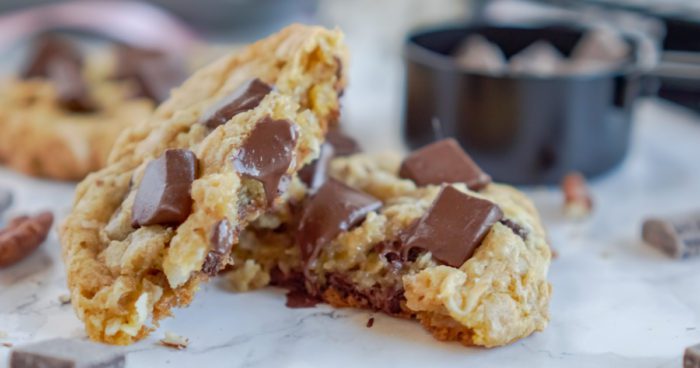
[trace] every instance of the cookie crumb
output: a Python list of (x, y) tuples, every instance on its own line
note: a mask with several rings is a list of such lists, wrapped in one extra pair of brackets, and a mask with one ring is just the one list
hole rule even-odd
[(14, 345), (12, 343), (8, 342), (3, 342), (1, 343), (0, 343), (3, 347), (12, 348)]
[(565, 200), (564, 205), (564, 213), (567, 218), (580, 220), (589, 217), (593, 208), (593, 201), (584, 176), (578, 172), (571, 172), (564, 177), (561, 183), (561, 189), (564, 195)]
[(373, 327), (374, 323), (374, 317), (370, 317), (367, 322), (366, 325), (367, 328), (369, 328)]
[(70, 304), (71, 302), (71, 296), (68, 294), (62, 294), (60, 295), (59, 295), (58, 299), (62, 306), (63, 305)]
[(165, 338), (160, 340), (161, 345), (179, 350), (185, 349), (189, 344), (189, 339), (171, 332), (165, 332)]

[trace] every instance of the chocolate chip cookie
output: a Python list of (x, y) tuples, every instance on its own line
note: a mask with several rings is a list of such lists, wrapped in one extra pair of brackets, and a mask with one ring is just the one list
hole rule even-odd
[(131, 127), (117, 140), (105, 168), (88, 176), (78, 187), (73, 209), (62, 228), (61, 239), (73, 304), (91, 339), (114, 344), (128, 344), (145, 336), (174, 307), (188, 305), (198, 285), (231, 263), (230, 251), (238, 246), (240, 231), (264, 213), (285, 206), (293, 176), (304, 166), (318, 156), (328, 125), (337, 119), (340, 95), (345, 85), (346, 52), (341, 33), (317, 27), (293, 25), (276, 34), (225, 57), (195, 73), (164, 102), (146, 122)]
[(14, 169), (30, 175), (62, 180), (78, 180), (105, 165), (109, 151), (120, 132), (133, 125), (140, 124), (152, 114), (154, 107), (166, 97), (170, 89), (183, 82), (186, 71), (182, 63), (170, 56), (156, 51), (138, 49), (122, 45), (116, 46), (105, 52), (94, 52), (85, 57), (79, 47), (69, 39), (53, 35), (43, 35), (35, 44), (23, 72), (18, 77), (5, 81), (0, 91), (0, 161)]
[(438, 339), (459, 341), (468, 345), (497, 346), (509, 343), (543, 329), (547, 324), (551, 288), (546, 278), (551, 255), (536, 209), (524, 195), (512, 187), (494, 183), (453, 140), (443, 140), (414, 152), (403, 160), (388, 156), (378, 157), (362, 154), (326, 159), (324, 176), (321, 159), (314, 163), (313, 173), (325, 179), (306, 180), (301, 176), (292, 180), (289, 201), (273, 213), (263, 216), (241, 234), (241, 242), (234, 252), (234, 268), (228, 276), (235, 288), (245, 290), (271, 284), (289, 288), (288, 306), (305, 306), (324, 301), (334, 306), (367, 308), (396, 316), (417, 319)]

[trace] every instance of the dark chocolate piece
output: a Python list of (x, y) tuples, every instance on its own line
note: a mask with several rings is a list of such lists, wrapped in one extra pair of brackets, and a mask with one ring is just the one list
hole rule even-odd
[(253, 109), (258, 106), (267, 94), (272, 91), (272, 87), (259, 79), (255, 78), (243, 84), (208, 110), (200, 120), (200, 123), (212, 129), (224, 124), (238, 114)]
[(268, 203), (272, 204), (275, 198), (284, 188), (288, 182), (287, 171), (294, 160), (294, 154), (297, 138), (297, 132), (293, 123), (287, 120), (276, 120), (267, 116), (258, 122), (241, 147), (236, 153), (233, 158), (234, 167), (243, 177), (260, 181), (263, 185)]
[(342, 232), (350, 229), (362, 222), (367, 214), (380, 208), (382, 203), (372, 196), (354, 189), (334, 179), (328, 179), (310, 199), (303, 209), (297, 235), (297, 241), (300, 247), (302, 258), (308, 263), (316, 257), (323, 246), (327, 244)]
[(676, 258), (685, 258), (695, 256), (700, 256), (700, 212), (683, 215), (680, 215), (667, 218), (653, 218), (645, 220), (642, 231), (642, 236), (645, 241), (653, 246), (658, 248), (670, 256)]
[(203, 272), (211, 276), (215, 276), (225, 266), (224, 257), (227, 257), (233, 245), (235, 237), (235, 233), (233, 228), (227, 219), (222, 219), (214, 225), (210, 239), (211, 250), (206, 257), (202, 269)]
[(500, 221), (503, 225), (504, 225), (512, 230), (514, 234), (518, 235), (520, 237), (525, 241), (527, 238), (528, 233), (529, 233), (527, 229), (524, 228), (520, 225), (509, 219), (504, 219)]
[(406, 254), (415, 248), (430, 251), (435, 259), (447, 265), (454, 267), (459, 267), (471, 257), (493, 225), (503, 217), (503, 213), (497, 205), (487, 200), (480, 199), (466, 194), (450, 186), (446, 186), (441, 191), (431, 207), (413, 227), (404, 236), (404, 245), (402, 251)]
[(123, 349), (112, 346), (74, 339), (56, 338), (13, 348), (10, 358), (9, 368), (48, 368), (120, 368), (125, 367), (125, 355)]
[(197, 158), (193, 152), (183, 149), (170, 149), (148, 164), (138, 189), (132, 210), (132, 226), (136, 227), (154, 225), (180, 225), (189, 215), (192, 207), (191, 186), (197, 175)]
[(399, 176), (414, 181), (419, 187), (432, 184), (437, 185), (445, 183), (465, 183), (471, 190), (478, 190), (483, 188), (491, 182), (490, 176), (484, 173), (479, 167), (462, 149), (456, 140), (449, 138), (428, 145), (414, 152), (404, 159), (400, 169)]
[(117, 69), (115, 73), (115, 78), (122, 79), (131, 79), (135, 81), (138, 87), (137, 97), (144, 97), (153, 100), (156, 104), (166, 100), (169, 96), (171, 89), (181, 84), (184, 80), (187, 73), (182, 61), (172, 55), (153, 49), (145, 49), (133, 47), (125, 45), (120, 45), (117, 49)]
[(23, 78), (47, 78), (51, 80), (57, 92), (59, 102), (62, 106), (70, 111), (79, 112), (91, 112), (96, 110), (96, 105), (89, 95), (87, 86), (82, 76), (82, 70), (83, 62), (82, 57), (76, 45), (66, 39), (54, 36), (47, 35), (41, 37), (36, 44), (34, 52), (27, 68), (23, 74)]
[(334, 149), (335, 156), (346, 156), (354, 154), (360, 152), (361, 150), (359, 146), (355, 140), (351, 137), (344, 134), (338, 127), (332, 128), (327, 132), (326, 141), (332, 145)]
[(322, 186), (328, 177), (328, 167), (332, 158), (334, 157), (334, 149), (332, 145), (328, 143), (325, 143), (321, 145), (319, 156), (317, 159), (307, 165), (299, 171), (299, 177), (307, 186), (312, 193)]
[(700, 368), (700, 344), (686, 348), (684, 355), (683, 362), (683, 368)]

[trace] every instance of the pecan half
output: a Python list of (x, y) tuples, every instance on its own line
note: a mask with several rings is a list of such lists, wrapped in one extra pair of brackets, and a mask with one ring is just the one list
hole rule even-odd
[(53, 214), (50, 212), (43, 212), (35, 216), (20, 216), (15, 218), (10, 221), (6, 228), (0, 230), (0, 267), (11, 266), (29, 255), (43, 243), (47, 236), (53, 222)]

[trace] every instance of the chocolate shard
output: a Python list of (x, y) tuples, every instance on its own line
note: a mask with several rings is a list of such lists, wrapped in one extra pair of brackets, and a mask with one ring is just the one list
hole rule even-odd
[(123, 368), (126, 364), (124, 351), (116, 347), (74, 339), (56, 338), (26, 345), (23, 345), (13, 349), (10, 358), (9, 368), (58, 367), (107, 368)]
[(528, 230), (512, 220), (508, 219), (504, 219), (500, 221), (503, 225), (504, 225), (509, 228), (513, 231), (513, 233), (517, 235), (525, 241), (526, 240), (529, 233)]
[(372, 196), (354, 189), (334, 179), (330, 179), (313, 195), (303, 209), (300, 222), (297, 231), (297, 242), (300, 247), (302, 257), (307, 263), (316, 258), (321, 248), (338, 236), (341, 232), (349, 230), (363, 221), (368, 213), (377, 210), (381, 207), (381, 202)]
[(69, 111), (78, 112), (91, 112), (96, 110), (96, 104), (89, 95), (87, 85), (82, 76), (82, 70), (83, 62), (82, 57), (76, 45), (66, 39), (49, 35), (41, 37), (37, 43), (28, 67), (23, 74), (23, 78), (46, 78), (51, 80), (56, 90), (59, 103)]
[(691, 346), (687, 348), (684, 353), (683, 364), (683, 368), (700, 368), (700, 344), (696, 344), (698, 345)]
[(196, 178), (198, 165), (197, 158), (193, 152), (185, 149), (170, 149), (148, 164), (138, 188), (132, 211), (132, 226), (136, 227), (154, 225), (180, 225), (189, 215), (192, 207), (191, 188), (193, 182)]
[(490, 176), (484, 173), (479, 167), (462, 149), (456, 140), (449, 138), (428, 145), (410, 154), (402, 163), (399, 174), (400, 177), (414, 181), (419, 186), (432, 185), (439, 185), (445, 183), (465, 183), (471, 190), (478, 190), (483, 188), (491, 182)]
[(236, 234), (233, 227), (227, 219), (224, 219), (217, 222), (213, 227), (210, 239), (211, 251), (207, 254), (201, 271), (211, 276), (214, 276), (226, 266), (225, 258), (229, 255), (231, 249), (234, 243)]
[(243, 177), (260, 181), (263, 185), (268, 203), (272, 204), (277, 195), (284, 190), (288, 180), (287, 171), (294, 160), (294, 152), (298, 136), (295, 125), (287, 120), (276, 120), (266, 116), (258, 122), (241, 147), (235, 154), (233, 158), (234, 167)]
[(343, 131), (336, 127), (329, 130), (326, 135), (326, 140), (329, 144), (333, 146), (334, 150), (335, 156), (346, 156), (361, 152), (361, 150), (357, 142), (351, 137), (342, 132)]
[(324, 143), (321, 147), (319, 157), (315, 160), (302, 168), (298, 174), (300, 179), (306, 184), (310, 191), (312, 193), (319, 189), (328, 178), (328, 168), (332, 158), (334, 157), (334, 149), (332, 145), (328, 143)]
[(138, 48), (125, 45), (121, 45), (116, 48), (117, 62), (117, 68), (114, 77), (118, 79), (130, 79), (135, 81), (138, 87), (137, 95), (134, 97), (142, 97), (150, 99), (157, 103), (162, 102), (168, 98), (170, 93), (171, 89), (181, 84), (184, 80), (186, 76), (186, 69), (180, 59), (159, 50)]
[(676, 258), (684, 258), (696, 256), (700, 256), (700, 212), (677, 215), (666, 218), (651, 218), (644, 221), (642, 232), (642, 236), (645, 241), (651, 245), (661, 250), (670, 256)]
[(465, 194), (450, 186), (445, 186), (429, 209), (403, 237), (403, 243), (402, 252), (406, 255), (414, 248), (430, 251), (435, 259), (449, 266), (459, 267), (472, 256), (494, 224), (502, 219), (503, 213), (497, 205), (487, 200), (481, 199)]
[(199, 122), (210, 129), (214, 129), (219, 126), (224, 124), (238, 114), (253, 109), (259, 105), (266, 95), (272, 91), (273, 87), (265, 83), (259, 79), (255, 78), (246, 82), (216, 104), (210, 109), (204, 113)]

